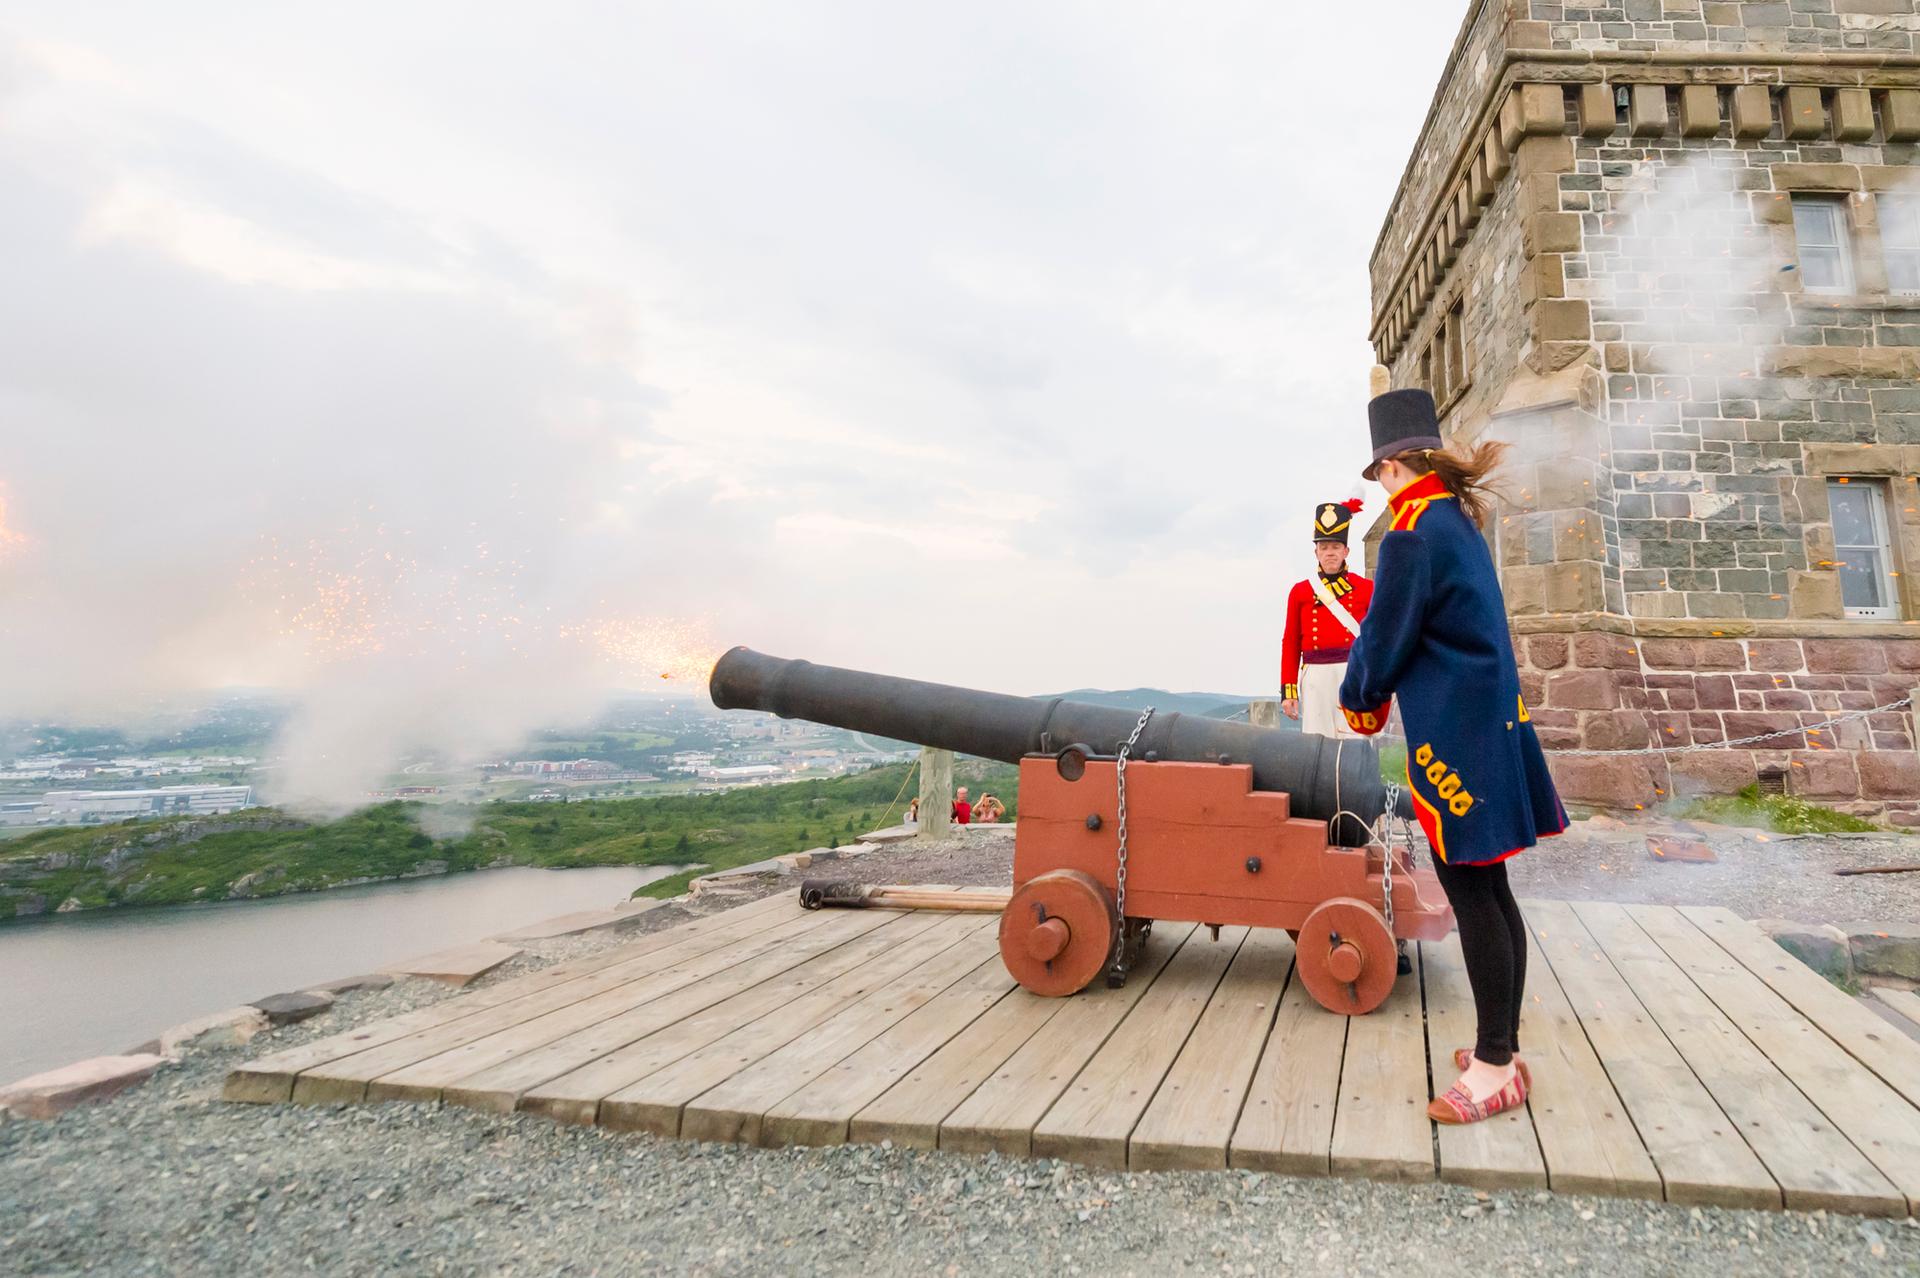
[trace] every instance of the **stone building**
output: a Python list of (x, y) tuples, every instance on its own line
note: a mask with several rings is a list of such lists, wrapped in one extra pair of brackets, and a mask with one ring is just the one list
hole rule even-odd
[[(1504, 508), (1487, 531), (1501, 571), (1531, 714), (1569, 798), (1625, 806), (1754, 783), (1920, 825), (1920, 764), (1913, 715), (1897, 709), (1823, 728), (1823, 720), (1896, 702), (1920, 683), (1920, 574), (1920, 368), (1920, 0), (1593, 0), (1474, 0), (1371, 258), (1373, 345), (1396, 385), (1431, 389), (1451, 439), (1502, 438), (1513, 443)], [(1757, 746), (1668, 752), (1780, 732)]]

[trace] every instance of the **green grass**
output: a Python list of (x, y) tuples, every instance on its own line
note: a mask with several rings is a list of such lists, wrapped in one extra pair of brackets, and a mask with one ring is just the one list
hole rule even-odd
[(1398, 784), (1404, 788), (1408, 783), (1408, 775), (1406, 766), (1407, 752), (1405, 743), (1401, 741), (1390, 741), (1380, 744), (1378, 752), (1378, 759), (1381, 778), (1385, 783)]
[[(255, 876), (243, 894), (268, 895), (325, 888), (352, 881), (510, 864), (562, 868), (619, 865), (701, 865), (701, 873), (851, 839), (900, 816), (908, 796), (900, 791), (910, 765), (900, 763), (849, 776), (709, 794), (557, 803), (497, 803), (469, 806), (387, 802), (330, 822), (312, 823), (268, 808), (217, 817), (177, 818), (41, 831), (0, 843), (0, 920), (32, 896), (48, 911), (73, 898), (87, 907), (226, 899), (243, 877)], [(1010, 765), (963, 759), (955, 773), (969, 784), (1003, 795), (1013, 816), (1018, 771)], [(666, 897), (683, 890), (691, 871), (648, 885), (645, 895)], [(466, 821), (470, 828), (437, 838), (422, 830), (437, 830)], [(902, 804), (888, 816), (888, 806), (898, 794)]]
[(1799, 798), (1761, 793), (1757, 785), (1748, 785), (1733, 795), (1707, 796), (1693, 799), (1680, 810), (1681, 817), (1732, 825), (1764, 828), (1779, 833), (1804, 834), (1856, 832), (1870, 832), (1880, 828), (1870, 822)]

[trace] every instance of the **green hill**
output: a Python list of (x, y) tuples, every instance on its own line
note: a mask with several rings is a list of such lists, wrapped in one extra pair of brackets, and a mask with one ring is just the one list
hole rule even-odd
[[(420, 828), (418, 805), (392, 801), (328, 822), (308, 822), (270, 808), (215, 817), (187, 817), (38, 832), (0, 844), (0, 919), (55, 910), (72, 900), (81, 908), (170, 904), (315, 890), (357, 883), (505, 865), (555, 867), (684, 864), (719, 869), (817, 846), (848, 842), (886, 820), (898, 821), (908, 767), (900, 763), (841, 778), (742, 789), (718, 794), (562, 803), (497, 803), (466, 809), (438, 808), (431, 814), (437, 827), (462, 816), (472, 821), (471, 831), (454, 837), (434, 838)], [(977, 789), (990, 789), (1016, 808), (1017, 769), (1009, 765), (962, 759), (955, 775)], [(683, 890), (693, 871), (648, 885), (646, 895), (669, 896)]]

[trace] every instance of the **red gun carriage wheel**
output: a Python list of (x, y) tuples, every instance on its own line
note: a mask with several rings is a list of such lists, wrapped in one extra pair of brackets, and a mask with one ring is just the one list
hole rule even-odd
[(1016, 890), (1003, 912), (999, 932), (1000, 947), (1007, 971), (1027, 990), (1045, 997), (1067, 996), (1085, 987), (1106, 967), (1117, 931), (1118, 918), (1112, 897), (1094, 877), (1077, 870), (1058, 870), (1035, 876)]
[(1322, 901), (1305, 919), (1296, 940), (1296, 967), (1310, 994), (1327, 1010), (1346, 1015), (1364, 1015), (1379, 1006), (1391, 991), (1397, 971), (1397, 946), (1381, 912), (1363, 901), (1345, 896)]

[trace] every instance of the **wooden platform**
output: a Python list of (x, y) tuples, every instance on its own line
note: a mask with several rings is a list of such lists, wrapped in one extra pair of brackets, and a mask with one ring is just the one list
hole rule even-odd
[(1539, 901), (1526, 906), (1534, 932), (1522, 1036), (1536, 1088), (1530, 1108), (1471, 1128), (1435, 1128), (1423, 1115), (1432, 1085), (1452, 1082), (1451, 1051), (1471, 1043), (1474, 1017), (1457, 939), (1416, 947), (1416, 969), (1374, 1015), (1349, 1019), (1322, 1011), (1291, 978), (1292, 946), (1282, 933), (1161, 924), (1127, 987), (1044, 1001), (1015, 988), (998, 959), (994, 915), (878, 911), (802, 911), (786, 893), (241, 1066), (226, 1081), (229, 1099), (262, 1102), (434, 1101), (675, 1136), (776, 1145), (857, 1141), (1043, 1156), (1135, 1169), (1232, 1167), (1661, 1198), (1676, 1202), (1904, 1215), (1920, 1204), (1920, 1043), (1839, 991), (1728, 911)]

